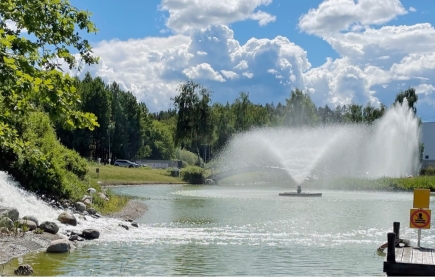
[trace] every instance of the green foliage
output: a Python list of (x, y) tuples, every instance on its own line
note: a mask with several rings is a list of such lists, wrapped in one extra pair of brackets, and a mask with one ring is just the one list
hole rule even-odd
[[(76, 57), (69, 50), (74, 49), (78, 51), (83, 62), (89, 64), (97, 63), (97, 58), (92, 56), (92, 50), (87, 40), (82, 39), (74, 29), (77, 27), (88, 32), (96, 32), (95, 26), (89, 21), (89, 14), (72, 7), (67, 0), (16, 0), (14, 1), (0, 1), (0, 82), (0, 145), (3, 150), (11, 150), (17, 153), (28, 148), (20, 138), (20, 121), (31, 112), (43, 109), (49, 114), (51, 119), (56, 121), (68, 128), (93, 128), (97, 125), (95, 115), (77, 110), (77, 105), (80, 101), (72, 78), (58, 70), (60, 66), (57, 59), (63, 59), (71, 70), (77, 67)], [(14, 23), (15, 28), (7, 24), (8, 21)]]
[(415, 104), (418, 100), (418, 96), (416, 93), (414, 88), (409, 88), (408, 90), (402, 91), (396, 96), (395, 103), (400, 103), (401, 105), (406, 97), (408, 104), (408, 105), (414, 112), (415, 114), (417, 111)]
[(427, 168), (423, 169), (420, 171), (420, 175), (425, 176), (435, 176), (435, 166), (428, 166)]
[(204, 170), (201, 168), (197, 166), (189, 166), (189, 167), (181, 169), (181, 172), (182, 180), (191, 184), (203, 184), (204, 180)]
[(177, 111), (177, 118), (175, 138), (175, 145), (179, 145), (186, 146), (193, 150), (198, 149), (201, 143), (210, 143), (212, 139), (214, 128), (214, 126), (210, 104), (211, 100), (211, 92), (202, 86), (191, 81), (187, 81), (187, 82), (180, 84), (178, 88), (178, 95), (173, 99), (175, 107)]
[(27, 143), (28, 149), (20, 153), (8, 149), (8, 153), (0, 153), (0, 169), (7, 171), (28, 190), (41, 192), (61, 197), (67, 197), (80, 198), (86, 192), (86, 186), (84, 181), (87, 171), (87, 163), (75, 152), (61, 145), (57, 139), (48, 117), (45, 113), (38, 112), (30, 114), (28, 119), (21, 125), (23, 141)]
[(195, 165), (198, 159), (198, 155), (187, 150), (183, 149), (177, 149), (176, 154), (178, 156), (178, 160), (180, 160), (187, 163), (189, 165)]
[(294, 89), (291, 93), (290, 99), (286, 99), (287, 104), (286, 105), (287, 113), (285, 117), (285, 125), (290, 127), (301, 126), (311, 126), (317, 123), (318, 118), (316, 112), (316, 107), (312, 101), (308, 93), (304, 93), (298, 89)]

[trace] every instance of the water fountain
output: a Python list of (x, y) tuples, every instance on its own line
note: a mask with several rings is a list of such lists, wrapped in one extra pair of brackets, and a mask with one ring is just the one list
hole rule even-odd
[(297, 185), (302, 184), (306, 179), (314, 174), (353, 177), (378, 178), (383, 177), (404, 177), (417, 174), (419, 164), (419, 143), (420, 131), (417, 119), (408, 107), (405, 101), (403, 106), (399, 104), (391, 107), (382, 118), (376, 121), (373, 125), (359, 124), (333, 125), (310, 128), (264, 128), (256, 129), (234, 136), (218, 157), (216, 166), (221, 170), (253, 165), (274, 165), (286, 170), (289, 175)]

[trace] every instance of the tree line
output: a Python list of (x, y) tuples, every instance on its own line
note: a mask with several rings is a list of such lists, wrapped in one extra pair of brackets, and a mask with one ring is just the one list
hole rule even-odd
[[(121, 90), (116, 82), (106, 85), (100, 77), (92, 78), (88, 72), (83, 80), (75, 79), (75, 86), (81, 98), (81, 103), (77, 109), (84, 112), (90, 112), (96, 116), (99, 126), (92, 130), (79, 129), (69, 130), (57, 124), (56, 131), (61, 142), (69, 148), (77, 151), (81, 156), (91, 159), (101, 158), (103, 162), (113, 162), (116, 158), (135, 159), (177, 159), (176, 149), (184, 149), (196, 154), (206, 161), (222, 148), (234, 134), (261, 127), (294, 127), (352, 123), (362, 123), (371, 124), (383, 115), (388, 108), (382, 103), (378, 108), (369, 103), (365, 105), (354, 104), (339, 106), (332, 108), (327, 105), (317, 107), (312, 101), (309, 94), (297, 89), (292, 90), (284, 103), (254, 104), (249, 98), (249, 93), (243, 92), (231, 103), (212, 102), (212, 92), (205, 87), (192, 81), (181, 82), (177, 89), (177, 95), (172, 98), (173, 108), (155, 113), (150, 113), (145, 103), (138, 102), (131, 92)], [(416, 113), (415, 104), (418, 97), (412, 87), (397, 94), (395, 102), (402, 103), (405, 97), (410, 107)]]

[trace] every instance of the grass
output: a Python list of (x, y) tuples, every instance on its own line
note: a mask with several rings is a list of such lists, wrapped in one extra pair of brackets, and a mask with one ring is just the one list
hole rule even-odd
[[(89, 164), (89, 175), (91, 179), (95, 181), (100, 181), (104, 185), (125, 185), (148, 184), (164, 184), (185, 183), (181, 178), (177, 177), (172, 177), (169, 170), (159, 169), (143, 168), (145, 167), (136, 168), (132, 168), (120, 167), (109, 165), (99, 165)], [(95, 172), (97, 167), (99, 169), (99, 173)]]
[[(301, 186), (312, 187), (317, 187), (335, 189), (369, 190), (378, 190), (395, 191), (399, 190), (404, 191), (410, 191), (417, 188), (428, 189), (435, 192), (435, 176), (415, 176), (417, 177), (405, 178), (389, 178), (387, 177), (375, 179), (367, 178), (354, 178), (342, 177), (330, 178), (323, 180), (314, 180), (304, 181)], [(296, 182), (284, 182), (283, 178), (275, 177), (259, 172), (253, 172), (251, 173), (239, 174), (221, 180), (220, 184), (250, 184), (263, 182), (267, 182), (279, 184), (279, 182), (289, 184), (291, 188), (296, 188)]]
[[(89, 187), (92, 187), (99, 191), (102, 190), (101, 186), (117, 185), (128, 185), (151, 184), (172, 184), (185, 183), (180, 177), (172, 177), (170, 173), (170, 169), (154, 169), (147, 167), (133, 168), (119, 167), (111, 165), (98, 165), (92, 162), (88, 162), (88, 166), (89, 170), (88, 174), (89, 182)], [(117, 212), (127, 205), (131, 197), (114, 194), (109, 188), (105, 192), (110, 201), (105, 201), (94, 194), (93, 207), (104, 215), (105, 214)], [(97, 167), (99, 170), (98, 174), (96, 171)], [(101, 181), (101, 185), (97, 183)]]

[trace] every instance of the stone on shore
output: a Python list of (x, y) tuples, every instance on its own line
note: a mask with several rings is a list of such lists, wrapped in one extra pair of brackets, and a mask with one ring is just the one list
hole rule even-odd
[(12, 207), (0, 207), (0, 217), (7, 217), (14, 221), (18, 220), (19, 216), (19, 213), (17, 209)]
[(86, 210), (86, 205), (82, 202), (76, 202), (75, 206), (77, 211), (82, 212)]
[(58, 233), (59, 229), (59, 228), (56, 223), (47, 221), (44, 221), (39, 227), (45, 232), (52, 233), (50, 234), (54, 234)]
[(22, 226), (26, 225), (30, 231), (38, 229), (37, 228), (37, 227), (36, 223), (30, 220), (28, 220), (21, 219), (17, 221), (19, 222), (18, 223), (20, 227), (24, 227)]
[(71, 245), (68, 239), (59, 239), (51, 242), (47, 249), (47, 253), (62, 253), (67, 252), (71, 249)]
[(39, 227), (39, 223), (38, 219), (34, 216), (30, 215), (27, 215), (22, 218), (24, 220), (28, 220), (32, 221), (37, 225), (35, 226)]
[(95, 239), (99, 238), (100, 234), (98, 230), (92, 229), (84, 229), (82, 232), (82, 237), (89, 240), (94, 239)]
[(76, 226), (77, 224), (77, 220), (75, 216), (67, 212), (63, 212), (58, 216), (58, 220), (62, 223), (71, 225)]
[(29, 275), (33, 274), (33, 267), (28, 264), (21, 264), (15, 271), (14, 269), (14, 274), (17, 275)]

